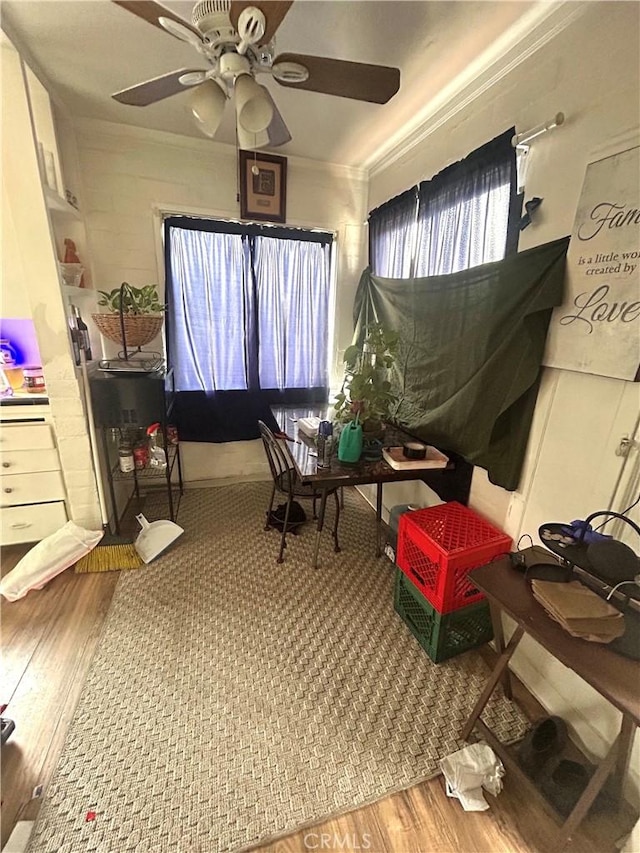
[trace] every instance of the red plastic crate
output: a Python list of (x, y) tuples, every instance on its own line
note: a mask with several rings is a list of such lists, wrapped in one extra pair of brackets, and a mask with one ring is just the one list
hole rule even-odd
[(399, 526), (397, 564), (404, 574), (439, 612), (443, 614), (482, 600), (484, 596), (466, 576), (469, 571), (510, 550), (512, 542), (511, 538), (470, 509), (457, 502), (451, 502), (401, 515)]

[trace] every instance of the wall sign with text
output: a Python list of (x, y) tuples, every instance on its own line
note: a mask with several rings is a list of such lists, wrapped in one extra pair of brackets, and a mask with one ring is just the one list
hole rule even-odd
[(640, 147), (636, 147), (588, 164), (567, 256), (567, 276), (565, 302), (553, 311), (544, 363), (549, 366), (635, 381), (639, 381), (640, 345)]

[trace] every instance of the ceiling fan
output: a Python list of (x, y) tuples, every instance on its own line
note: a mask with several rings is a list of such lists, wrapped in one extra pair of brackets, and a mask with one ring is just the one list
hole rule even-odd
[(209, 67), (202, 69), (179, 69), (115, 93), (112, 97), (120, 103), (135, 106), (146, 106), (189, 89), (189, 105), (201, 132), (213, 138), (219, 126), (227, 100), (234, 99), (238, 142), (241, 148), (276, 147), (290, 141), (291, 136), (267, 88), (256, 82), (256, 74), (270, 74), (280, 85), (381, 104), (385, 103), (399, 90), (400, 72), (397, 68), (291, 53), (275, 54), (274, 36), (294, 0), (199, 0), (194, 7), (190, 24), (168, 9), (152, 0), (112, 0), (116, 5), (192, 45)]

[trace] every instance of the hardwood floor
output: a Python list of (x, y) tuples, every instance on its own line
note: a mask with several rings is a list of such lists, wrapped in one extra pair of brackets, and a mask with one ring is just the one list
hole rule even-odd
[[(119, 575), (115, 572), (75, 575), (70, 569), (50, 582), (43, 590), (32, 592), (18, 602), (1, 604), (2, 676), (0, 683), (0, 702), (9, 706), (3, 714), (16, 722), (16, 730), (2, 750), (1, 842), (3, 847), (17, 820), (34, 820), (42, 800), (33, 797), (35, 786), (47, 786), (62, 749)], [(554, 850), (554, 835), (557, 825), (552, 816), (532, 807), (524, 792), (513, 779), (506, 778), (503, 792), (491, 801), (491, 810), (480, 813), (464, 812), (459, 802), (446, 796), (442, 779), (436, 778), (367, 806), (262, 846), (260, 850), (275, 853), (324, 850), (369, 851), (373, 853), (440, 853), (459, 851), (466, 853), (542, 853)], [(568, 849), (588, 853), (613, 853), (616, 841), (632, 829), (633, 815), (626, 809), (619, 814), (602, 813), (588, 819), (584, 832), (578, 834)], [(532, 719), (544, 713), (539, 704), (517, 683), (516, 698)], [(11, 569), (28, 549), (19, 546), (2, 550), (2, 575)]]

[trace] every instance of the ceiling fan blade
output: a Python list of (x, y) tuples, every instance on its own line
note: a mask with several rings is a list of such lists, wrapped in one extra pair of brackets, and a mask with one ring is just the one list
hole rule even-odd
[(260, 41), (260, 44), (266, 44), (271, 41), (276, 31), (282, 22), (294, 0), (252, 0), (232, 0), (229, 14), (232, 26), (238, 31), (238, 20), (241, 13), (246, 7), (256, 7), (262, 11), (266, 20), (265, 32)]
[(115, 100), (121, 103), (134, 106), (146, 106), (186, 90), (188, 86), (180, 82), (180, 78), (186, 74), (196, 73), (194, 69), (179, 69), (168, 74), (157, 77), (111, 95)]
[[(160, 17), (171, 20), (194, 33), (198, 40), (202, 42), (202, 37), (198, 30), (179, 16), (165, 7), (151, 0), (111, 0), (117, 5), (125, 9), (138, 17), (159, 28), (165, 32), (169, 32), (159, 21)], [(172, 32), (171, 34), (178, 38), (181, 38)]]
[(274, 72), (274, 77), (280, 85), (364, 101), (382, 104), (390, 100), (398, 91), (400, 83), (400, 72), (397, 68), (297, 54), (289, 53), (277, 56), (273, 63), (274, 69), (279, 63), (292, 62), (305, 66), (309, 72), (308, 80), (298, 82), (292, 82), (279, 79)]

